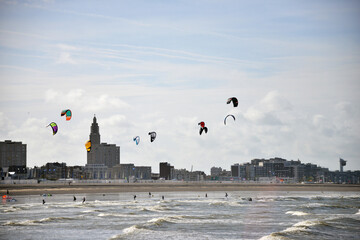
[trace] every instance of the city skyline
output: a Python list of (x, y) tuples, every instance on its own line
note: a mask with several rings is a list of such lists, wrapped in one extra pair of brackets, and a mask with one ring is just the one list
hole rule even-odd
[[(87, 152), (84, 145), (87, 140), (92, 117), (96, 114), (100, 126), (103, 141), (115, 144), (121, 148), (121, 162), (150, 166), (156, 171), (159, 162), (170, 162), (179, 168), (199, 170), (215, 166), (227, 169), (233, 164), (246, 162), (252, 159), (278, 157), (312, 163), (334, 170), (338, 170), (338, 158), (348, 160), (346, 169), (360, 169), (360, 126), (359, 41), (360, 33), (358, 25), (360, 10), (358, 1), (335, 2), (323, 1), (302, 2), (230, 1), (221, 2), (163, 1), (110, 1), (106, 6), (96, 1), (88, 1), (86, 6), (80, 2), (46, 1), (0, 1), (0, 140), (21, 141), (27, 145), (27, 166), (40, 166), (50, 162), (65, 162), (69, 165), (85, 165)], [(68, 122), (59, 113), (65, 109), (71, 109), (74, 117)], [(47, 125), (54, 120), (59, 126), (59, 132), (53, 136)], [(225, 103), (229, 97), (237, 97), (240, 105), (235, 108)], [(199, 136), (199, 121), (205, 121), (209, 132)], [(237, 118), (225, 126), (223, 120), (229, 113)], [(156, 131), (158, 135), (154, 142), (149, 141), (149, 131)], [(141, 137), (140, 145), (136, 145), (133, 140), (136, 135)]]

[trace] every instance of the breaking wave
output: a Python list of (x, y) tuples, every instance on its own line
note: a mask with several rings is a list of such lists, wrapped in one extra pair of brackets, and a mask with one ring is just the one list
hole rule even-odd
[(290, 214), (294, 216), (302, 216), (309, 215), (309, 213), (307, 213), (299, 211), (287, 211), (286, 214)]

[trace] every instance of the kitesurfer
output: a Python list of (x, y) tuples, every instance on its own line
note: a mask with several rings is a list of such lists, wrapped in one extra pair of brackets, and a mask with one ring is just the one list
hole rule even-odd
[(134, 200), (136, 200), (136, 195), (134, 195)]
[(84, 203), (86, 200), (84, 196), (83, 199), (82, 203)]
[(228, 196), (227, 192), (225, 195), (226, 199)]

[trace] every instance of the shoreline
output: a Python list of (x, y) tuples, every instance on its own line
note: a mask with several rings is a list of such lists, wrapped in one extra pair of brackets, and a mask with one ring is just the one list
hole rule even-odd
[(110, 193), (133, 192), (167, 192), (190, 191), (197, 191), (201, 192), (210, 191), (279, 191), (317, 191), (322, 192), (326, 191), (347, 192), (360, 192), (360, 185), (334, 184), (255, 184), (233, 183), (199, 183), (195, 182), (189, 183), (132, 183), (110, 184), (77, 184), (75, 183), (70, 185), (66, 184), (4, 184), (0, 185), (0, 194), (5, 195), (8, 189), (10, 196), (23, 195), (37, 195), (46, 193), (57, 194), (68, 194), (91, 193)]

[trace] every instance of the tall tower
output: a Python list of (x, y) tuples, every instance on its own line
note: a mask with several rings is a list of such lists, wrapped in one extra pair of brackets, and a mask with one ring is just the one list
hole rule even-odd
[(343, 166), (346, 166), (346, 160), (345, 160), (341, 158), (340, 159), (340, 172), (343, 172)]
[(96, 117), (94, 114), (93, 122), (91, 126), (90, 139), (92, 146), (96, 144), (100, 144), (100, 137), (99, 128)]

